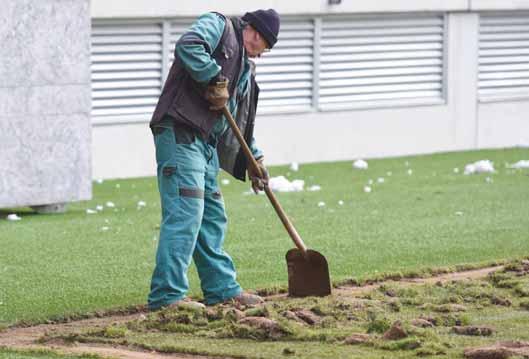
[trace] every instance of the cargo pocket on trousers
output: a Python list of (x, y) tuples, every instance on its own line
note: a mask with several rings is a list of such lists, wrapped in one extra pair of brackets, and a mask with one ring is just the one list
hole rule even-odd
[(162, 168), (162, 172), (160, 178), (160, 192), (163, 194), (161, 195), (168, 194), (173, 196), (179, 194), (179, 189), (177, 176), (176, 171), (176, 165), (166, 165)]

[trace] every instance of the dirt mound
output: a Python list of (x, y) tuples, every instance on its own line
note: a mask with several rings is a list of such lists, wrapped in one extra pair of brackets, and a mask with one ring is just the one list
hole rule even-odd
[(399, 320), (393, 323), (393, 325), (383, 334), (383, 338), (387, 340), (397, 340), (405, 338), (409, 335), (408, 334), (404, 328), (403, 329), (402, 324)]
[(237, 324), (248, 326), (255, 329), (259, 330), (261, 335), (267, 338), (278, 338), (283, 337), (285, 333), (277, 321), (264, 317), (245, 317), (237, 322)]
[(355, 333), (354, 333), (345, 339), (345, 344), (351, 345), (355, 345), (367, 343), (371, 340), (371, 336), (367, 334)]
[(301, 309), (303, 310), (298, 310), (294, 312), (295, 316), (302, 320), (304, 322), (310, 325), (314, 325), (319, 323), (321, 322), (321, 318), (313, 312), (309, 310), (307, 310)]
[(487, 346), (475, 348), (469, 348), (465, 349), (464, 354), (465, 357), (471, 359), (504, 359), (516, 356), (525, 358), (529, 358), (529, 342), (517, 341), (508, 341), (504, 342), (499, 342), (491, 346)]
[(491, 336), (494, 332), (493, 328), (485, 326), (456, 326), (452, 328), (453, 332), (460, 335), (477, 336)]
[(429, 328), (434, 327), (434, 324), (432, 322), (422, 318), (418, 318), (413, 320), (412, 319), (411, 324), (414, 326), (422, 328)]

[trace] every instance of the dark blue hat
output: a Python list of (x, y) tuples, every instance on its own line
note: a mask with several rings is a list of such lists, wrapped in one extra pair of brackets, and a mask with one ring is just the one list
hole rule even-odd
[(280, 24), (280, 19), (278, 13), (272, 9), (266, 10), (259, 10), (252, 12), (248, 12), (241, 18), (247, 22), (259, 32), (264, 38), (268, 44), (270, 49), (274, 46), (277, 41), (277, 37), (279, 32)]

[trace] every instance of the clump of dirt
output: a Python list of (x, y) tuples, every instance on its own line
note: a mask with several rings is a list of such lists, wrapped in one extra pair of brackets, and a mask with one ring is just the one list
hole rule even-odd
[(528, 275), (529, 273), (529, 260), (527, 259), (523, 259), (525, 260), (517, 261), (505, 265), (504, 270), (506, 272), (514, 272), (516, 276), (521, 276)]
[(233, 322), (237, 322), (247, 316), (246, 312), (244, 312), (236, 308), (229, 308), (226, 310), (224, 310), (223, 314), (220, 319), (225, 319), (226, 321)]
[(495, 305), (508, 307), (512, 305), (512, 301), (508, 298), (506, 298), (494, 295), (491, 299), (491, 303)]
[(353, 333), (345, 339), (344, 343), (350, 345), (356, 345), (369, 343), (372, 339), (370, 335), (366, 334), (358, 333)]
[(391, 311), (396, 312), (400, 312), (402, 308), (401, 302), (400, 302), (398, 298), (391, 298), (387, 303), (388, 306)]
[(397, 321), (392, 324), (392, 326), (383, 334), (383, 338), (387, 340), (397, 340), (402, 339), (408, 337), (408, 333), (406, 331), (403, 327), (401, 321)]
[[(278, 339), (288, 334), (288, 331), (286, 331), (281, 327), (277, 321), (268, 318), (262, 317), (246, 317), (237, 322), (238, 326), (236, 332), (238, 333), (238, 337), (260, 339)], [(244, 329), (244, 326), (249, 327)]]
[(282, 315), (288, 320), (296, 322), (300, 324), (306, 324), (306, 322), (299, 318), (296, 314), (296, 313), (290, 310), (287, 310), (282, 313)]
[(309, 310), (300, 309), (300, 310), (295, 311), (294, 314), (300, 319), (307, 324), (312, 325), (318, 324), (321, 322), (321, 318), (313, 312)]
[(479, 336), (490, 336), (493, 334), (494, 330), (493, 328), (486, 326), (456, 326), (452, 328), (453, 332), (460, 335)]
[(517, 341), (506, 341), (495, 343), (494, 345), (475, 348), (468, 348), (464, 350), (464, 357), (471, 359), (506, 359), (515, 356), (526, 358), (529, 358), (529, 342)]
[(493, 286), (497, 288), (505, 288), (510, 289), (514, 288), (520, 284), (520, 280), (515, 278), (512, 274), (504, 270), (503, 271), (493, 272), (489, 274), (488, 279)]
[(436, 312), (444, 313), (459, 312), (463, 312), (467, 311), (467, 307), (465, 305), (457, 304), (443, 304), (441, 305), (431, 305), (431, 309)]
[(416, 327), (423, 328), (430, 328), (434, 327), (434, 324), (432, 322), (425, 319), (420, 318), (416, 318), (411, 321), (411, 324)]

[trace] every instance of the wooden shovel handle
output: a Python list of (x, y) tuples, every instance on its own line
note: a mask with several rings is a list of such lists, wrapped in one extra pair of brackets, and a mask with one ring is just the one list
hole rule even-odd
[[(307, 248), (303, 241), (291, 222), (272, 191), (267, 184), (264, 187), (265, 192), (288, 233), (298, 249), (302, 252), (304, 257), (307, 257)], [(250, 165), (256, 173), (262, 176), (261, 170), (250, 149), (231, 114), (225, 105), (222, 110), (232, 130), (237, 138)]]

